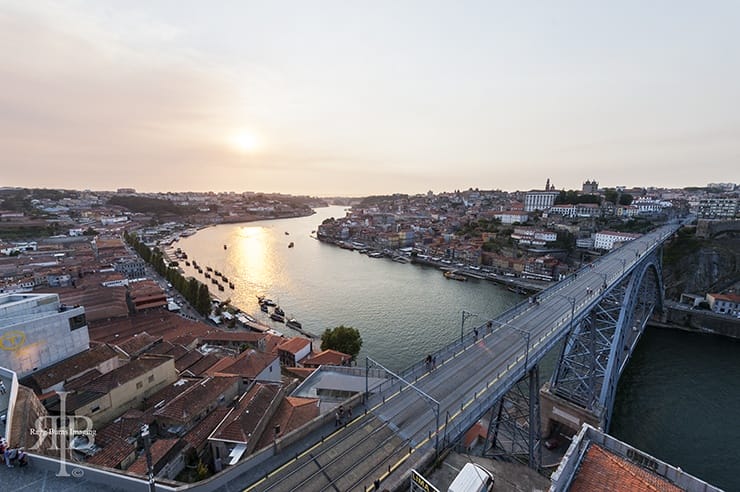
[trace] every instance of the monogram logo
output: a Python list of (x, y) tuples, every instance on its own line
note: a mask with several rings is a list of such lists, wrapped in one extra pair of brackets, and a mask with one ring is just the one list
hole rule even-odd
[(0, 349), (8, 351), (15, 351), (21, 348), (25, 345), (26, 337), (25, 333), (17, 330), (13, 330), (5, 333), (0, 338)]

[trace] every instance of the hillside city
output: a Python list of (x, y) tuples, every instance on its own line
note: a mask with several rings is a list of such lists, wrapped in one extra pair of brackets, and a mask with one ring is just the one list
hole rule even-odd
[[(337, 203), (348, 207), (345, 215), (316, 224), (316, 239), (371, 256), (438, 266), (453, 280), (488, 279), (522, 293), (535, 293), (609, 251), (674, 218), (692, 214), (700, 221), (738, 221), (740, 191), (735, 183), (711, 183), (706, 186), (681, 189), (601, 187), (594, 179), (586, 180), (580, 190), (557, 190), (548, 178), (542, 189), (512, 192), (475, 189), (413, 195), (399, 194), (353, 198), (325, 198), (262, 193), (142, 193), (130, 188), (107, 191), (0, 188), (0, 319), (4, 319), (0, 366), (18, 374), (13, 408), (0, 408), (3, 416), (14, 415), (7, 439), (14, 446), (58, 456), (53, 439), (40, 439), (32, 431), (35, 421), (64, 413), (91, 419), (95, 439), (80, 435), (70, 439), (68, 459), (145, 478), (150, 469), (143, 447), (149, 447), (154, 475), (167, 483), (193, 483), (217, 474), (335, 408), (335, 401), (293, 393), (319, 366), (351, 366), (355, 355), (320, 346), (320, 339), (284, 336), (228, 303), (229, 280), (216, 271), (210, 283), (185, 276), (181, 263), (193, 261), (177, 248), (177, 241), (211, 225), (310, 216), (315, 208)], [(729, 292), (696, 292), (696, 304), (726, 316), (740, 317), (740, 294)], [(142, 440), (142, 424), (147, 424), (151, 442)], [(32, 348), (38, 340), (54, 340), (39, 350)]]

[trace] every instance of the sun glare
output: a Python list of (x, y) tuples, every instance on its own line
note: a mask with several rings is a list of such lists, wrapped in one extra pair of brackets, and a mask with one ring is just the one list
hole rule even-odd
[(242, 131), (234, 134), (230, 139), (231, 143), (236, 150), (245, 153), (250, 153), (259, 149), (259, 143), (258, 139), (254, 133), (246, 131)]

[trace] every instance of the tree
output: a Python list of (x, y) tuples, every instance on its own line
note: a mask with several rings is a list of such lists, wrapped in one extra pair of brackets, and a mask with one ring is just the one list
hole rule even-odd
[(354, 359), (359, 354), (362, 344), (362, 339), (358, 330), (352, 327), (347, 327), (341, 325), (332, 329), (326, 329), (321, 336), (321, 350), (333, 349), (349, 355)]

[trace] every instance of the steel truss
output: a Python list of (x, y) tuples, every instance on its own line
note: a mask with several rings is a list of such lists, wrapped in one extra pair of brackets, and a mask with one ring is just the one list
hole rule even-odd
[(587, 315), (574, 324), (561, 353), (560, 361), (551, 379), (551, 392), (587, 410), (599, 418), (603, 430), (608, 431), (618, 380), (648, 320), (656, 306), (662, 309), (663, 290), (659, 251), (651, 254), (641, 261), (624, 280), (603, 294)]
[(507, 457), (518, 459), (526, 458), (531, 469), (539, 470), (541, 466), (541, 442), (539, 392), (539, 369), (536, 365), (520, 380), (491, 408), (490, 417), (485, 445), (483, 455), (494, 458)]

